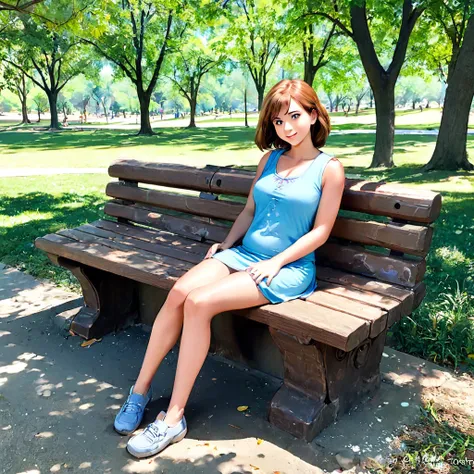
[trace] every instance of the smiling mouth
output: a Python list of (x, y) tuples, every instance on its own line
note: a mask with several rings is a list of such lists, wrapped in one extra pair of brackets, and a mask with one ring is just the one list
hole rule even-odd
[(293, 135), (289, 136), (286, 137), (288, 138), (294, 138), (292, 137), (296, 136), (297, 133), (295, 132)]

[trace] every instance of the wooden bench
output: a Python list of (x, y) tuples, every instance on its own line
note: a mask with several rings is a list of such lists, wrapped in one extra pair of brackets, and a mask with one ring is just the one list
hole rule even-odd
[[(269, 421), (276, 426), (308, 441), (342, 414), (378, 389), (380, 382), (379, 368), (388, 327), (418, 307), (425, 295), (425, 285), (422, 281), (426, 268), (425, 258), (430, 247), (433, 229), (431, 225), (440, 214), (441, 196), (436, 193), (347, 178), (341, 208), (330, 238), (316, 253), (318, 288), (309, 298), (235, 311), (236, 318), (242, 321), (242, 317), (261, 323), (280, 351), (283, 370), (283, 384), (270, 402)], [(232, 223), (243, 209), (255, 173), (234, 168), (210, 166), (203, 168), (122, 160), (110, 165), (109, 174), (119, 180), (107, 184), (106, 193), (113, 199), (106, 203), (104, 211), (110, 218), (36, 239), (35, 245), (46, 252), (53, 263), (69, 269), (81, 283), (85, 304), (72, 322), (71, 330), (85, 338), (97, 337), (135, 321), (138, 309), (137, 282), (169, 290), (180, 276), (203, 259), (210, 245), (224, 240)], [(217, 199), (224, 194), (228, 199)]]

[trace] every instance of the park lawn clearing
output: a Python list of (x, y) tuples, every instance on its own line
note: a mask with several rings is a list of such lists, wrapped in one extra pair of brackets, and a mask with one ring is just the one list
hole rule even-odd
[[(95, 130), (50, 132), (25, 130), (1, 133), (0, 152), (0, 169), (26, 168), (107, 168), (113, 160), (124, 158), (134, 158), (147, 161), (176, 163), (185, 165), (202, 166), (209, 164), (224, 166), (255, 166), (263, 154), (254, 144), (255, 129), (239, 127), (218, 127), (216, 128), (199, 128), (188, 130), (181, 128), (160, 128), (156, 136), (137, 136), (132, 131), (118, 130)], [(369, 133), (361, 134), (330, 135), (323, 150), (340, 158), (349, 173), (354, 169), (366, 168), (370, 165), (376, 135)], [(433, 152), (437, 136), (427, 135), (395, 135), (394, 160), (396, 165), (401, 167), (425, 164)], [(474, 150), (474, 135), (468, 137), (468, 150)]]

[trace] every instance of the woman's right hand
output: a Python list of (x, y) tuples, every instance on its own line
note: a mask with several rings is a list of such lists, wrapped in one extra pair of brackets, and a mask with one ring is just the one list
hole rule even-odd
[(208, 251), (204, 259), (210, 258), (219, 250), (224, 250), (230, 248), (228, 245), (223, 242), (219, 243), (216, 243), (211, 246)]

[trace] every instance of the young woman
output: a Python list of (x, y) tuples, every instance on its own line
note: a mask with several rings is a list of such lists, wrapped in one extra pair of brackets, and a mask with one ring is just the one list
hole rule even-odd
[[(184, 409), (196, 379), (209, 350), (211, 319), (221, 312), (308, 297), (316, 289), (316, 272), (314, 251), (328, 239), (339, 209), (345, 182), (343, 166), (338, 160), (320, 151), (330, 131), (329, 117), (313, 89), (302, 80), (282, 80), (271, 89), (264, 100), (257, 127), (255, 142), (260, 150), (272, 149), (261, 158), (249, 194), (246, 206), (234, 223), (224, 242), (212, 245), (204, 259), (175, 282), (155, 320), (143, 363), (137, 381), (131, 388), (127, 399), (115, 419), (114, 427), (121, 434), (130, 434), (140, 425), (145, 407), (152, 398), (151, 381), (162, 360), (175, 344), (182, 331), (180, 348), (175, 380), (168, 412), (163, 412), (141, 433), (130, 438), (126, 449), (136, 457), (145, 457), (158, 453), (170, 444), (182, 440), (187, 432)], [(243, 236), (242, 245), (232, 247)]]

